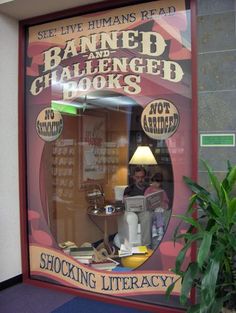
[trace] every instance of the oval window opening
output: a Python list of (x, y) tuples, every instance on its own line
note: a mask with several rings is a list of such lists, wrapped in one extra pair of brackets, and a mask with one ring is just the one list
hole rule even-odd
[[(59, 138), (51, 142), (45, 142), (41, 160), (40, 173), (41, 202), (53, 237), (64, 252), (68, 253), (78, 261), (98, 270), (133, 270), (145, 263), (163, 240), (169, 221), (173, 199), (173, 175), (171, 159), (168, 147), (164, 139), (156, 139), (149, 136), (143, 129), (141, 121), (143, 107), (139, 105), (131, 98), (115, 92), (105, 91), (95, 91), (82, 96), (69, 104), (52, 102), (51, 106), (63, 115), (63, 129)], [(137, 150), (145, 147), (140, 156)], [(73, 110), (67, 109), (73, 106)]]

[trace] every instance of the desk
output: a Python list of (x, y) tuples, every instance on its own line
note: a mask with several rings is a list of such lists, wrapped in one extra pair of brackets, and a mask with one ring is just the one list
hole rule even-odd
[(154, 250), (148, 249), (148, 252), (145, 254), (134, 254), (130, 256), (124, 257), (121, 258), (121, 263), (124, 267), (131, 268), (136, 268), (140, 266), (152, 255), (153, 251)]
[(109, 214), (106, 214), (106, 213), (102, 211), (102, 212), (95, 213), (91, 210), (90, 209), (87, 213), (92, 222), (101, 230), (95, 221), (95, 218), (103, 218), (104, 220), (104, 229), (103, 231), (104, 235), (103, 239), (103, 243), (109, 254), (113, 253), (112, 252), (112, 250), (109, 244), (108, 227), (108, 219), (112, 217), (116, 217), (121, 215), (125, 212), (123, 210), (121, 211), (116, 211)]

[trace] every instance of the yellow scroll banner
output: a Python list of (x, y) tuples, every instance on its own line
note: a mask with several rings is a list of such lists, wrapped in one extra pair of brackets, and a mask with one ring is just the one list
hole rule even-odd
[[(95, 270), (88, 266), (78, 262), (70, 256), (53, 248), (48, 248), (31, 244), (30, 247), (30, 271), (31, 275), (45, 277), (63, 285), (98, 293), (116, 296), (124, 296), (142, 294), (165, 294), (166, 288), (178, 278), (178, 276), (169, 272), (159, 271), (131, 271), (127, 272), (109, 271), (105, 271)], [(181, 286), (180, 281), (177, 281), (172, 294), (179, 295)]]

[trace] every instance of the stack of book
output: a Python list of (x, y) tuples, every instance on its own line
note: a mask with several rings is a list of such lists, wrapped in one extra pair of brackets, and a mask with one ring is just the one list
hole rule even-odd
[(100, 270), (108, 270), (108, 271), (113, 269), (116, 268), (119, 263), (116, 261), (110, 258), (106, 258), (108, 259), (98, 262), (93, 261), (90, 265), (95, 269)]
[(59, 242), (59, 247), (62, 248), (63, 252), (67, 254), (70, 254), (70, 249), (73, 248), (77, 248), (77, 246), (74, 242), (68, 241), (60, 243)]
[(84, 264), (89, 264), (93, 262), (94, 260), (94, 258), (95, 252), (93, 247), (71, 247), (70, 250), (70, 255), (74, 258), (80, 262)]

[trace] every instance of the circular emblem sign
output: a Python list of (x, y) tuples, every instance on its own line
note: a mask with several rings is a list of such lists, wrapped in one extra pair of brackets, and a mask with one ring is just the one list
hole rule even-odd
[(53, 110), (53, 109), (49, 107), (44, 109), (39, 113), (39, 114), (36, 121), (36, 131), (40, 138), (47, 142), (50, 142), (56, 140), (60, 135), (62, 131), (63, 127), (63, 119), (61, 113), (58, 111)]
[(171, 102), (167, 100), (163, 99), (158, 99), (149, 103), (144, 109), (142, 113), (141, 120), (142, 127), (145, 133), (151, 138), (159, 140), (164, 140), (172, 136), (178, 128), (180, 119), (179, 117), (179, 113), (175, 105)]

